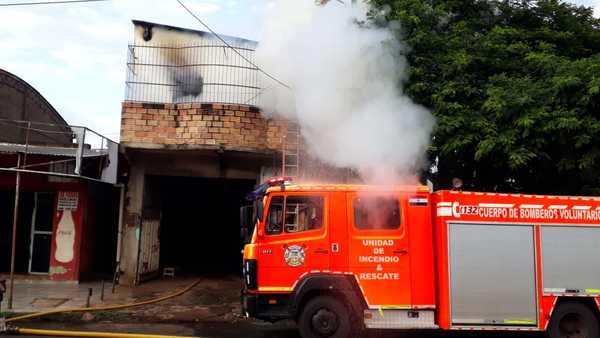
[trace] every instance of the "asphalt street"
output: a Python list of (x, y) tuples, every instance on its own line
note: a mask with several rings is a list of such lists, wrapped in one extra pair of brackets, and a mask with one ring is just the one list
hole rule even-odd
[[(66, 324), (60, 325), (34, 325), (40, 328), (44, 327), (54, 329), (89, 330), (98, 330), (116, 332), (160, 334), (173, 334), (206, 338), (300, 338), (299, 334), (293, 324), (286, 323), (274, 324), (265, 323), (255, 324), (243, 323), (208, 323), (188, 325), (156, 324), (142, 324), (128, 325), (124, 324), (101, 326), (89, 326), (84, 327), (78, 326), (73, 327)], [(543, 338), (542, 334), (537, 333), (497, 332), (452, 332), (430, 331), (412, 331), (408, 332), (394, 331), (369, 331), (363, 338), (507, 338)], [(6, 337), (30, 337), (28, 336), (1, 336)]]

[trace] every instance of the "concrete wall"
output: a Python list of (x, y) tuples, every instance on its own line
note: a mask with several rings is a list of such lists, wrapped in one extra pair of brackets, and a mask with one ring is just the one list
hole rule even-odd
[(261, 75), (254, 66), (245, 60), (254, 60), (254, 53), (257, 43), (249, 40), (221, 35), (235, 51), (224, 47), (222, 42), (211, 33), (133, 20), (134, 26), (133, 44), (128, 51), (128, 67), (126, 93), (126, 100), (154, 103), (188, 103), (186, 102), (252, 104), (256, 105), (260, 97), (260, 84)]

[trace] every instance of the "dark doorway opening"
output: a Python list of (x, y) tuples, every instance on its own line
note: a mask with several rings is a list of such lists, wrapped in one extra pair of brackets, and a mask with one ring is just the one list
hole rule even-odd
[(119, 210), (120, 202), (120, 190), (108, 184), (96, 182), (88, 182), (87, 206), (86, 209), (85, 222), (82, 232), (82, 244), (84, 249), (81, 250), (80, 265), (80, 280), (95, 280), (99, 279), (108, 280), (112, 280), (116, 266), (116, 254), (118, 231)]
[(184, 273), (203, 274), (239, 274), (241, 267), (241, 253), (242, 245), (240, 237), (239, 212), (241, 206), (246, 204), (245, 195), (252, 190), (255, 184), (255, 180), (236, 179), (202, 178), (151, 176), (148, 183), (160, 191), (161, 218), (160, 227), (160, 268), (173, 267)]
[[(29, 267), (31, 232), (32, 215), (34, 207), (34, 194), (30, 192), (24, 192), (20, 192), (16, 243), (15, 266), (15, 272), (20, 273), (28, 273)], [(0, 271), (5, 272), (10, 271), (12, 232), (14, 201), (14, 191), (0, 191)]]

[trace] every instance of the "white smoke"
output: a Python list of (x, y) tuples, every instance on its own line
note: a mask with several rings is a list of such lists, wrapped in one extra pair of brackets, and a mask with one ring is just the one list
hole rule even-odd
[(406, 74), (406, 59), (400, 56), (404, 47), (394, 36), (391, 30), (357, 24), (366, 20), (367, 4), (348, 5), (333, 1), (323, 6), (316, 6), (312, 0), (277, 0), (266, 18), (256, 57), (259, 65), (292, 88), (288, 89), (265, 77), (262, 109), (267, 113), (298, 121), (310, 154), (332, 166), (356, 169), (365, 180), (372, 183), (411, 178), (420, 165), (429, 140), (434, 121), (430, 113), (403, 94), (399, 80)]

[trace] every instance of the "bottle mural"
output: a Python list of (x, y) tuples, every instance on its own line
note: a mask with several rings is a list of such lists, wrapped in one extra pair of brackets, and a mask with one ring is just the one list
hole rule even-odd
[(64, 263), (68, 263), (72, 261), (74, 257), (75, 229), (75, 226), (72, 213), (77, 209), (78, 203), (78, 192), (60, 192), (59, 195), (58, 206), (58, 210), (63, 212), (62, 213), (60, 220), (58, 224), (55, 239), (56, 244), (55, 259), (59, 262)]

